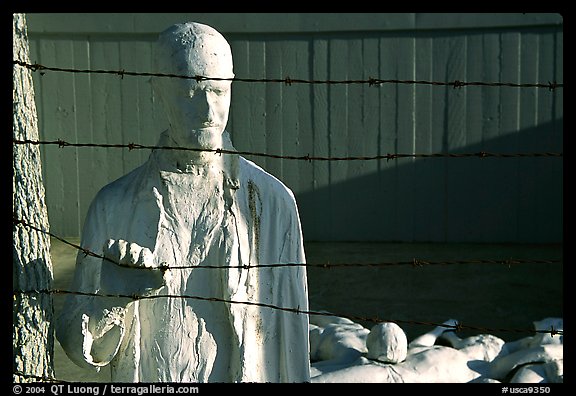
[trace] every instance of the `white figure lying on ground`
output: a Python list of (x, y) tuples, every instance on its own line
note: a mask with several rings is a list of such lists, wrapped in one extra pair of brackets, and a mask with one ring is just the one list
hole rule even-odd
[(370, 331), (361, 325), (346, 318), (318, 315), (320, 316), (312, 316), (310, 320), (310, 360), (318, 362), (315, 368), (316, 372), (321, 368), (334, 369), (334, 367), (347, 366), (353, 363), (365, 353), (367, 352), (366, 339)]
[(552, 335), (551, 331), (563, 331), (563, 318), (547, 318), (540, 321), (534, 322), (534, 327), (537, 332), (534, 336), (526, 337), (516, 341), (505, 343), (502, 354), (491, 363), (489, 375), (495, 379), (506, 380), (506, 382), (515, 383), (563, 382), (563, 334)]
[[(79, 253), (72, 287), (74, 291), (112, 295), (185, 296), (255, 302), (303, 310), (309, 308), (305, 267), (248, 268), (260, 264), (305, 263), (300, 222), (294, 195), (284, 184), (253, 163), (237, 155), (209, 152), (158, 149), (152, 152), (146, 163), (102, 189), (91, 204), (82, 235), (81, 246), (126, 266)], [(308, 315), (250, 305), (188, 298), (159, 297), (139, 300), (70, 295), (57, 325), (57, 337), (70, 359), (80, 366), (90, 368), (111, 365), (112, 380), (126, 382), (309, 382)], [(233, 149), (226, 130), (231, 96), (231, 80), (204, 80), (156, 77), (151, 80), (154, 91), (163, 103), (170, 126), (160, 137), (158, 146), (175, 146), (202, 149)], [(172, 26), (160, 35), (154, 52), (155, 72), (194, 76), (229, 78), (234, 77), (231, 49), (223, 36), (211, 27), (196, 22)], [(224, 268), (189, 268), (198, 265)]]
[[(408, 343), (404, 332), (396, 323), (379, 323), (369, 331), (362, 326), (344, 318), (311, 316), (311, 381), (315, 383), (326, 382), (378, 382), (382, 383), (397, 382), (424, 383), (453, 382), (500, 382), (511, 377), (511, 382), (562, 382), (562, 339), (558, 336), (553, 337), (540, 333), (517, 342), (507, 343), (494, 335), (483, 334), (462, 339), (453, 333), (456, 320), (448, 320), (440, 326)], [(548, 325), (554, 318), (535, 323), (537, 329), (550, 329)], [(450, 346), (436, 345), (439, 339)]]
[[(410, 383), (449, 382), (470, 382), (481, 375), (469, 368), (467, 364), (469, 360), (466, 354), (449, 347), (434, 345), (438, 337), (449, 328), (439, 327), (409, 343), (404, 332), (396, 323), (381, 323), (374, 326), (365, 337), (366, 357), (363, 352), (353, 362), (333, 361), (329, 366), (322, 362), (312, 363), (312, 382), (366, 382), (387, 383), (406, 382)], [(340, 341), (345, 338), (347, 344), (352, 344), (358, 331), (347, 339), (344, 334), (340, 333)], [(311, 336), (311, 351), (315, 348)], [(328, 344), (329, 340), (320, 340)], [(451, 320), (445, 324), (452, 325)], [(310, 319), (313, 324), (315, 319)]]

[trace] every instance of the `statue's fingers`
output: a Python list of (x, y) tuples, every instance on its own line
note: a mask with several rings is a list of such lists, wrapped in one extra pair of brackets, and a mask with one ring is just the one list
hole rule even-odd
[(103, 250), (103, 256), (107, 258), (112, 259), (112, 254), (113, 256), (112, 250), (115, 246), (116, 241), (113, 239), (109, 239), (104, 243)]
[(135, 243), (131, 243), (127, 245), (126, 255), (121, 263), (123, 264), (132, 265), (137, 265), (139, 258), (141, 253), (142, 247)]
[(117, 241), (113, 239), (109, 239), (105, 244), (104, 249), (104, 257), (112, 262), (114, 262), (118, 263), (122, 254), (120, 241)]
[(154, 267), (153, 256), (152, 251), (151, 253), (150, 249), (143, 247), (140, 251), (139, 256), (137, 261), (137, 265), (148, 268), (150, 268)]
[(117, 254), (115, 260), (117, 263), (124, 264), (126, 263), (126, 259), (128, 247), (128, 243), (124, 240), (120, 240), (116, 241), (116, 247), (114, 253)]

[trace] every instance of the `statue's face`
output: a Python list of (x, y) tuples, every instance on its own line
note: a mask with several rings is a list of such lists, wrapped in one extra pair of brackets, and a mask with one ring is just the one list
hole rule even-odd
[[(179, 146), (205, 148), (210, 149), (221, 148), (221, 138), (228, 120), (231, 97), (231, 81), (225, 81), (209, 80), (197, 82), (192, 80), (177, 79), (169, 84), (173, 87), (163, 97), (164, 102), (171, 129), (171, 136)], [(204, 74), (196, 73), (205, 76), (217, 76), (220, 74), (208, 73)]]
[[(170, 135), (180, 147), (188, 147), (213, 149), (222, 147), (222, 135), (228, 120), (231, 97), (231, 81), (208, 80), (198, 81), (194, 79), (168, 78), (162, 77), (158, 82), (159, 92), (165, 106), (171, 130)], [(176, 51), (167, 52), (164, 61), (168, 63), (172, 73), (182, 75), (227, 78), (233, 77), (231, 52), (229, 47), (223, 38), (220, 39), (210, 35), (199, 35), (189, 42), (181, 44), (186, 38), (173, 44)]]

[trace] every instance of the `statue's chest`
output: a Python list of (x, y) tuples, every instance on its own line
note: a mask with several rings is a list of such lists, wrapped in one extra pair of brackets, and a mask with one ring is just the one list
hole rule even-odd
[(156, 247), (157, 253), (162, 254), (165, 261), (168, 265), (197, 265), (205, 260), (212, 248), (221, 244), (223, 223), (226, 213), (220, 181), (187, 174), (163, 175), (163, 186), (160, 192), (162, 196), (161, 212)]

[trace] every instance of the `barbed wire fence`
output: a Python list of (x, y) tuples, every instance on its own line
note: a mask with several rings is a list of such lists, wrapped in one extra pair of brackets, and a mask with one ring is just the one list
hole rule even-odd
[[(22, 294), (34, 295), (41, 294), (65, 296), (70, 295), (105, 298), (121, 298), (135, 301), (165, 298), (178, 299), (188, 299), (212, 302), (253, 306), (298, 314), (346, 318), (350, 320), (376, 324), (381, 323), (391, 323), (441, 327), (458, 332), (466, 330), (488, 333), (498, 332), (503, 333), (528, 334), (538, 333), (563, 336), (563, 329), (555, 329), (552, 325), (550, 329), (495, 328), (465, 324), (458, 322), (453, 325), (435, 322), (359, 316), (346, 313), (307, 310), (291, 307), (286, 307), (258, 302), (231, 300), (222, 298), (193, 295), (157, 294), (150, 295), (93, 293), (54, 288), (41, 290), (13, 290), (13, 295)], [(496, 264), (508, 266), (522, 264), (562, 264), (562, 259), (515, 259), (473, 260), (431, 261), (416, 259), (409, 261), (370, 263), (315, 264), (301, 263), (266, 264), (231, 266), (211, 266), (207, 265), (185, 266), (169, 266), (161, 265), (157, 268), (137, 267), (126, 265), (84, 248), (59, 236), (28, 223), (20, 219), (14, 218), (13, 224), (27, 227), (36, 231), (44, 233), (78, 250), (81, 254), (106, 260), (116, 265), (136, 270), (159, 271), (191, 269), (201, 268), (210, 269), (240, 268), (244, 269), (257, 268), (276, 268), (296, 266), (328, 268), (337, 267), (342, 268), (408, 266), (420, 268), (431, 265), (482, 264)], [(14, 374), (27, 378), (50, 382), (66, 383), (71, 381), (64, 381), (54, 378), (48, 378), (24, 374), (16, 371)]]
[[(281, 83), (287, 86), (295, 84), (363, 84), (371, 86), (378, 86), (386, 84), (415, 84), (450, 87), (457, 89), (474, 86), (489, 87), (529, 88), (547, 89), (552, 92), (565, 86), (555, 81), (544, 83), (514, 83), (506, 82), (406, 80), (370, 78), (362, 80), (317, 80), (295, 79), (288, 77), (281, 79), (226, 78), (128, 71), (123, 70), (82, 69), (51, 67), (36, 63), (32, 64), (13, 59), (13, 65), (23, 67), (42, 75), (46, 72), (86, 73), (116, 75), (122, 79), (126, 76), (156, 77), (190, 79), (198, 81), (215, 80), (224, 80), (247, 83)], [(287, 160), (314, 161), (350, 161), (395, 160), (406, 158), (531, 158), (539, 157), (557, 158), (564, 157), (562, 152), (497, 153), (491, 152), (459, 153), (391, 153), (374, 156), (349, 156), (343, 157), (279, 155), (270, 153), (216, 149), (205, 149), (169, 146), (155, 146), (136, 143), (120, 144), (84, 142), (69, 142), (61, 139), (55, 140), (21, 140), (13, 139), (13, 144), (26, 145), (56, 145), (61, 148), (68, 147), (87, 147), (118, 148), (131, 150), (183, 150), (205, 152), (212, 152), (216, 155), (235, 155), (254, 156)], [(60, 289), (13, 290), (14, 295), (24, 294), (75, 295), (106, 298), (126, 298), (134, 301), (157, 298), (194, 299), (221, 303), (249, 305), (297, 314), (345, 317), (351, 320), (375, 323), (390, 322), (400, 324), (408, 324), (443, 327), (456, 331), (469, 330), (487, 332), (544, 333), (552, 336), (563, 335), (563, 329), (524, 329), (494, 328), (457, 323), (453, 325), (423, 321), (409, 320), (402, 320), (391, 318), (363, 317), (341, 313), (306, 310), (302, 310), (298, 307), (284, 307), (253, 301), (238, 301), (206, 296), (182, 295), (134, 295), (91, 293)], [(156, 268), (142, 268), (142, 270), (159, 270), (163, 271), (202, 268), (213, 269), (236, 268), (270, 268), (294, 266), (315, 267), (327, 269), (337, 267), (341, 268), (410, 266), (418, 268), (433, 265), (494, 264), (510, 266), (524, 264), (563, 264), (563, 259), (511, 259), (453, 260), (432, 261), (415, 258), (409, 261), (366, 263), (319, 264), (299, 263), (269, 263), (253, 265), (229, 266), (211, 266), (207, 265), (185, 266), (170, 266), (162, 264)], [(110, 261), (118, 266), (127, 266), (75, 244), (61, 237), (29, 223), (24, 219), (13, 217), (13, 226), (22, 226), (48, 235), (76, 249), (82, 254)], [(13, 373), (20, 376), (50, 382), (68, 382), (52, 378), (45, 378), (18, 372)]]

